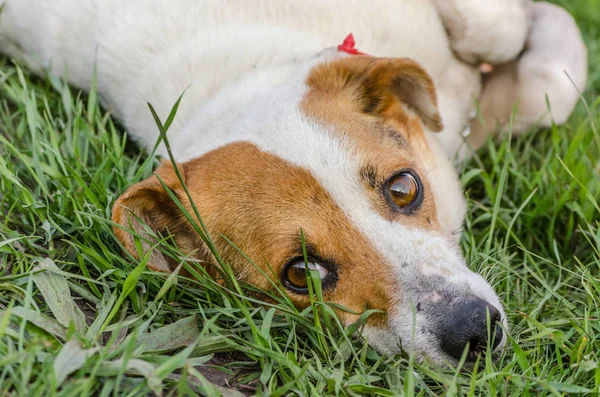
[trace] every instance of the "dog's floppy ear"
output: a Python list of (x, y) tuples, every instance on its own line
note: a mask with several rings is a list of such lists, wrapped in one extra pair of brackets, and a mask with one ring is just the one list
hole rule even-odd
[[(160, 176), (163, 182), (178, 198), (185, 207), (188, 201), (172, 164), (165, 160), (157, 169), (153, 176), (128, 188), (118, 199), (113, 206), (112, 221), (120, 226), (114, 226), (114, 233), (128, 252), (138, 259), (138, 251), (135, 244), (134, 234), (139, 235), (144, 254), (153, 244), (152, 233), (164, 236), (172, 234), (178, 247), (185, 252), (203, 246), (187, 220), (164, 188), (156, 175)], [(155, 248), (147, 266), (152, 270), (170, 273), (177, 264), (156, 249)], [(185, 182), (185, 166), (181, 163), (178, 168)], [(133, 230), (133, 234), (128, 230)]]
[(382, 115), (395, 103), (399, 101), (419, 116), (423, 123), (429, 130), (437, 132), (443, 130), (443, 124), (437, 108), (437, 100), (436, 91), (432, 79), (419, 64), (409, 58), (377, 58), (366, 56), (354, 56), (341, 58), (319, 66), (310, 76), (307, 83), (313, 89), (321, 88), (341, 94), (350, 93), (354, 102), (360, 106), (360, 110), (366, 113)]

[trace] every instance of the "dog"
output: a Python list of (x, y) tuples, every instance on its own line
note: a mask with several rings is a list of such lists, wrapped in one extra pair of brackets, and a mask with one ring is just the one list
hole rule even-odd
[[(235, 0), (5, 0), (0, 19), (0, 51), (25, 63), (33, 72), (64, 75), (73, 86), (88, 90), (96, 77), (99, 97), (141, 147), (151, 152), (160, 135), (146, 102), (150, 102), (163, 122), (182, 93), (182, 100), (167, 135), (178, 167), (165, 160), (151, 177), (128, 188), (113, 205), (114, 233), (126, 251), (139, 257), (131, 230), (143, 236), (149, 226), (156, 234), (171, 235), (179, 248), (200, 261), (216, 262), (163, 186), (167, 186), (191, 214), (193, 200), (222, 259), (230, 264), (237, 278), (264, 290), (272, 290), (272, 280), (280, 280), (297, 308), (309, 306), (306, 266), (320, 276), (324, 298), (350, 310), (337, 310), (344, 324), (353, 323), (366, 308), (382, 311), (370, 317), (361, 334), (380, 353), (414, 352), (416, 358), (438, 364), (455, 364), (463, 354), (471, 361), (489, 345), (498, 352), (506, 343), (507, 319), (498, 296), (487, 281), (467, 268), (458, 244), (466, 206), (454, 161), (469, 157), (469, 128), (476, 125), (478, 140), (507, 120), (485, 101), (499, 95), (515, 101), (524, 77), (488, 90), (478, 68), (481, 62), (518, 64), (531, 49), (525, 45), (532, 29), (532, 6), (521, 0), (496, 0), (490, 3), (472, 1), (460, 10), (443, 1), (409, 0), (382, 1), (336, 0), (243, 1)], [(581, 50), (575, 63), (542, 62), (538, 68), (553, 68), (548, 82), (553, 88), (565, 69), (585, 86), (585, 73), (579, 69)], [(158, 272), (171, 273), (178, 262), (155, 250), (147, 267)], [(554, 111), (569, 115), (576, 100), (560, 102), (564, 92), (575, 88), (563, 85), (550, 97)], [(550, 120), (546, 109), (535, 109), (529, 122)], [(484, 100), (487, 113), (475, 120), (477, 98)], [(481, 34), (459, 26), (478, 26), (486, 17), (495, 22), (481, 26)], [(552, 59), (563, 59), (563, 48), (548, 47)], [(572, 18), (563, 23), (580, 39)], [(167, 156), (166, 146), (161, 143), (156, 153)], [(142, 245), (145, 251), (152, 249), (150, 237)], [(252, 266), (229, 241), (254, 262)], [(543, 33), (537, 48), (546, 46)]]

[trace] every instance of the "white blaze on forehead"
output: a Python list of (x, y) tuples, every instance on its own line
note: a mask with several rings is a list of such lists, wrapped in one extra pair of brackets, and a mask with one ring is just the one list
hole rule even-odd
[[(317, 120), (311, 120), (298, 109), (305, 92), (304, 79), (299, 78), (297, 87), (293, 89), (288, 85), (277, 88), (264, 88), (264, 95), (257, 94), (257, 87), (281, 76), (259, 75), (249, 85), (253, 86), (252, 90), (237, 89), (224, 92), (212, 104), (205, 107), (179, 135), (171, 138), (177, 159), (185, 161), (232, 142), (239, 141), (251, 142), (261, 149), (309, 171), (313, 176), (329, 193), (341, 210), (395, 271), (401, 283), (410, 283), (417, 273), (441, 275), (447, 281), (473, 293), (500, 309), (501, 305), (491, 287), (480, 277), (467, 269), (456, 246), (439, 233), (411, 228), (399, 222), (393, 222), (380, 215), (369, 200), (360, 179), (361, 154), (353, 142), (343, 138), (344, 134), (335, 131), (336, 126)], [(463, 199), (460, 197), (447, 197), (449, 201)], [(436, 185), (434, 179), (429, 185)]]

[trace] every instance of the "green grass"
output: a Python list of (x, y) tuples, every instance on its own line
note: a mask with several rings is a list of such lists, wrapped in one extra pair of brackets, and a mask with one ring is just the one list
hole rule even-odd
[[(247, 295), (250, 289), (224, 274), (225, 283), (217, 284), (192, 262), (183, 265), (197, 277), (161, 276), (145, 270), (145, 260), (138, 261), (124, 254), (112, 232), (110, 208), (124, 188), (150, 175), (156, 163), (127, 141), (124, 133), (98, 105), (94, 94), (77, 93), (58, 79), (35, 79), (6, 59), (0, 59), (0, 323), (0, 395), (50, 396), (55, 395), (195, 395), (231, 395), (248, 394), (277, 395), (488, 395), (535, 396), (600, 393), (600, 133), (595, 129), (600, 127), (600, 0), (561, 1), (578, 19), (589, 47), (590, 85), (584, 96), (588, 108), (581, 103), (567, 125), (489, 144), (461, 173), (469, 199), (469, 210), (461, 245), (470, 266), (491, 281), (503, 300), (512, 327), (509, 347), (498, 361), (482, 360), (472, 369), (439, 369), (414, 363), (409, 357), (385, 357), (350, 336), (359, 324), (344, 329), (315, 293), (315, 305), (300, 314), (283, 295), (272, 295), (274, 302), (266, 305)], [(164, 241), (160, 248), (173, 251)]]

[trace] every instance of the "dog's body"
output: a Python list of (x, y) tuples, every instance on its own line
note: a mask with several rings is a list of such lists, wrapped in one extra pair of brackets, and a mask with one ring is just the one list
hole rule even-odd
[[(266, 90), (289, 82), (294, 74), (301, 73), (305, 75), (324, 50), (337, 57), (336, 48), (351, 31), (356, 36), (358, 48), (374, 56), (409, 57), (423, 66), (436, 83), (439, 107), (446, 127), (445, 133), (437, 136), (449, 158), (453, 158), (463, 141), (460, 133), (468, 126), (480, 88), (480, 78), (477, 70), (457, 60), (452, 52), (435, 7), (420, 0), (390, 2), (376, 1), (366, 6), (362, 1), (285, 1), (276, 6), (270, 1), (203, 1), (199, 7), (197, 1), (179, 1), (176, 7), (165, 1), (87, 1), (62, 0), (57, 2), (26, 1), (10, 2), (0, 28), (10, 46), (2, 49), (40, 71), (48, 68), (59, 76), (66, 75), (72, 84), (85, 89), (90, 87), (96, 63), (99, 92), (107, 106), (122, 120), (135, 140), (148, 150), (152, 148), (158, 136), (154, 121), (144, 104), (150, 100), (160, 116), (165, 117), (181, 93), (188, 88), (170, 136), (174, 150), (186, 152), (184, 160), (199, 156), (210, 147), (197, 143), (192, 150), (179, 136), (191, 118), (199, 118), (199, 112), (208, 101), (222, 113), (235, 108), (230, 94), (221, 94), (229, 88), (243, 101), (250, 101), (254, 95), (264, 95)], [(228, 97), (221, 102), (213, 105), (219, 94)], [(414, 30), (413, 25), (428, 28)]]
[[(95, 72), (101, 101), (124, 123), (130, 135), (143, 147), (151, 150), (158, 138), (158, 129), (145, 103), (150, 102), (164, 121), (179, 96), (186, 91), (168, 136), (185, 181), (212, 236), (240, 279), (267, 289), (271, 285), (220, 236), (227, 236), (267, 272), (270, 265), (284, 273), (297, 255), (299, 230), (304, 232), (314, 262), (329, 283), (326, 298), (359, 312), (366, 307), (382, 309), (388, 314), (372, 321), (364, 333), (375, 347), (391, 353), (398, 352), (400, 339), (421, 356), (436, 362), (456, 360), (456, 352), (444, 345), (452, 326), (443, 318), (446, 312), (461, 309), (466, 314), (482, 300), (490, 313), (505, 322), (500, 303), (489, 284), (466, 268), (457, 245), (466, 206), (452, 161), (469, 153), (462, 134), (470, 123), (482, 85), (477, 67), (461, 62), (454, 53), (435, 5), (425, 0), (372, 1), (346, 0), (270, 2), (263, 1), (73, 0), (8, 0), (0, 17), (0, 51), (23, 60), (38, 73), (48, 69), (80, 88), (90, 88)], [(115, 207), (114, 222), (142, 231), (141, 226), (131, 220), (125, 206), (157, 231), (174, 233), (179, 247), (203, 259), (212, 260), (183, 219), (175, 213), (156, 176), (129, 189)], [(169, 164), (156, 171), (166, 185), (175, 191), (186, 206), (191, 206)], [(381, 59), (339, 51), (337, 45), (352, 31), (358, 49), (376, 57), (411, 58), (424, 68), (407, 59)], [(171, 271), (170, 259), (158, 253), (153, 256), (153, 269)], [(123, 229), (115, 230), (126, 249), (136, 255), (133, 239)], [(290, 287), (296, 305), (307, 305), (307, 297)], [(502, 50), (515, 56), (523, 45), (507, 43)], [(411, 185), (420, 196), (409, 204), (403, 202)], [(505, 0), (505, 10), (517, 10), (519, 1)], [(341, 314), (348, 322), (355, 317)]]

